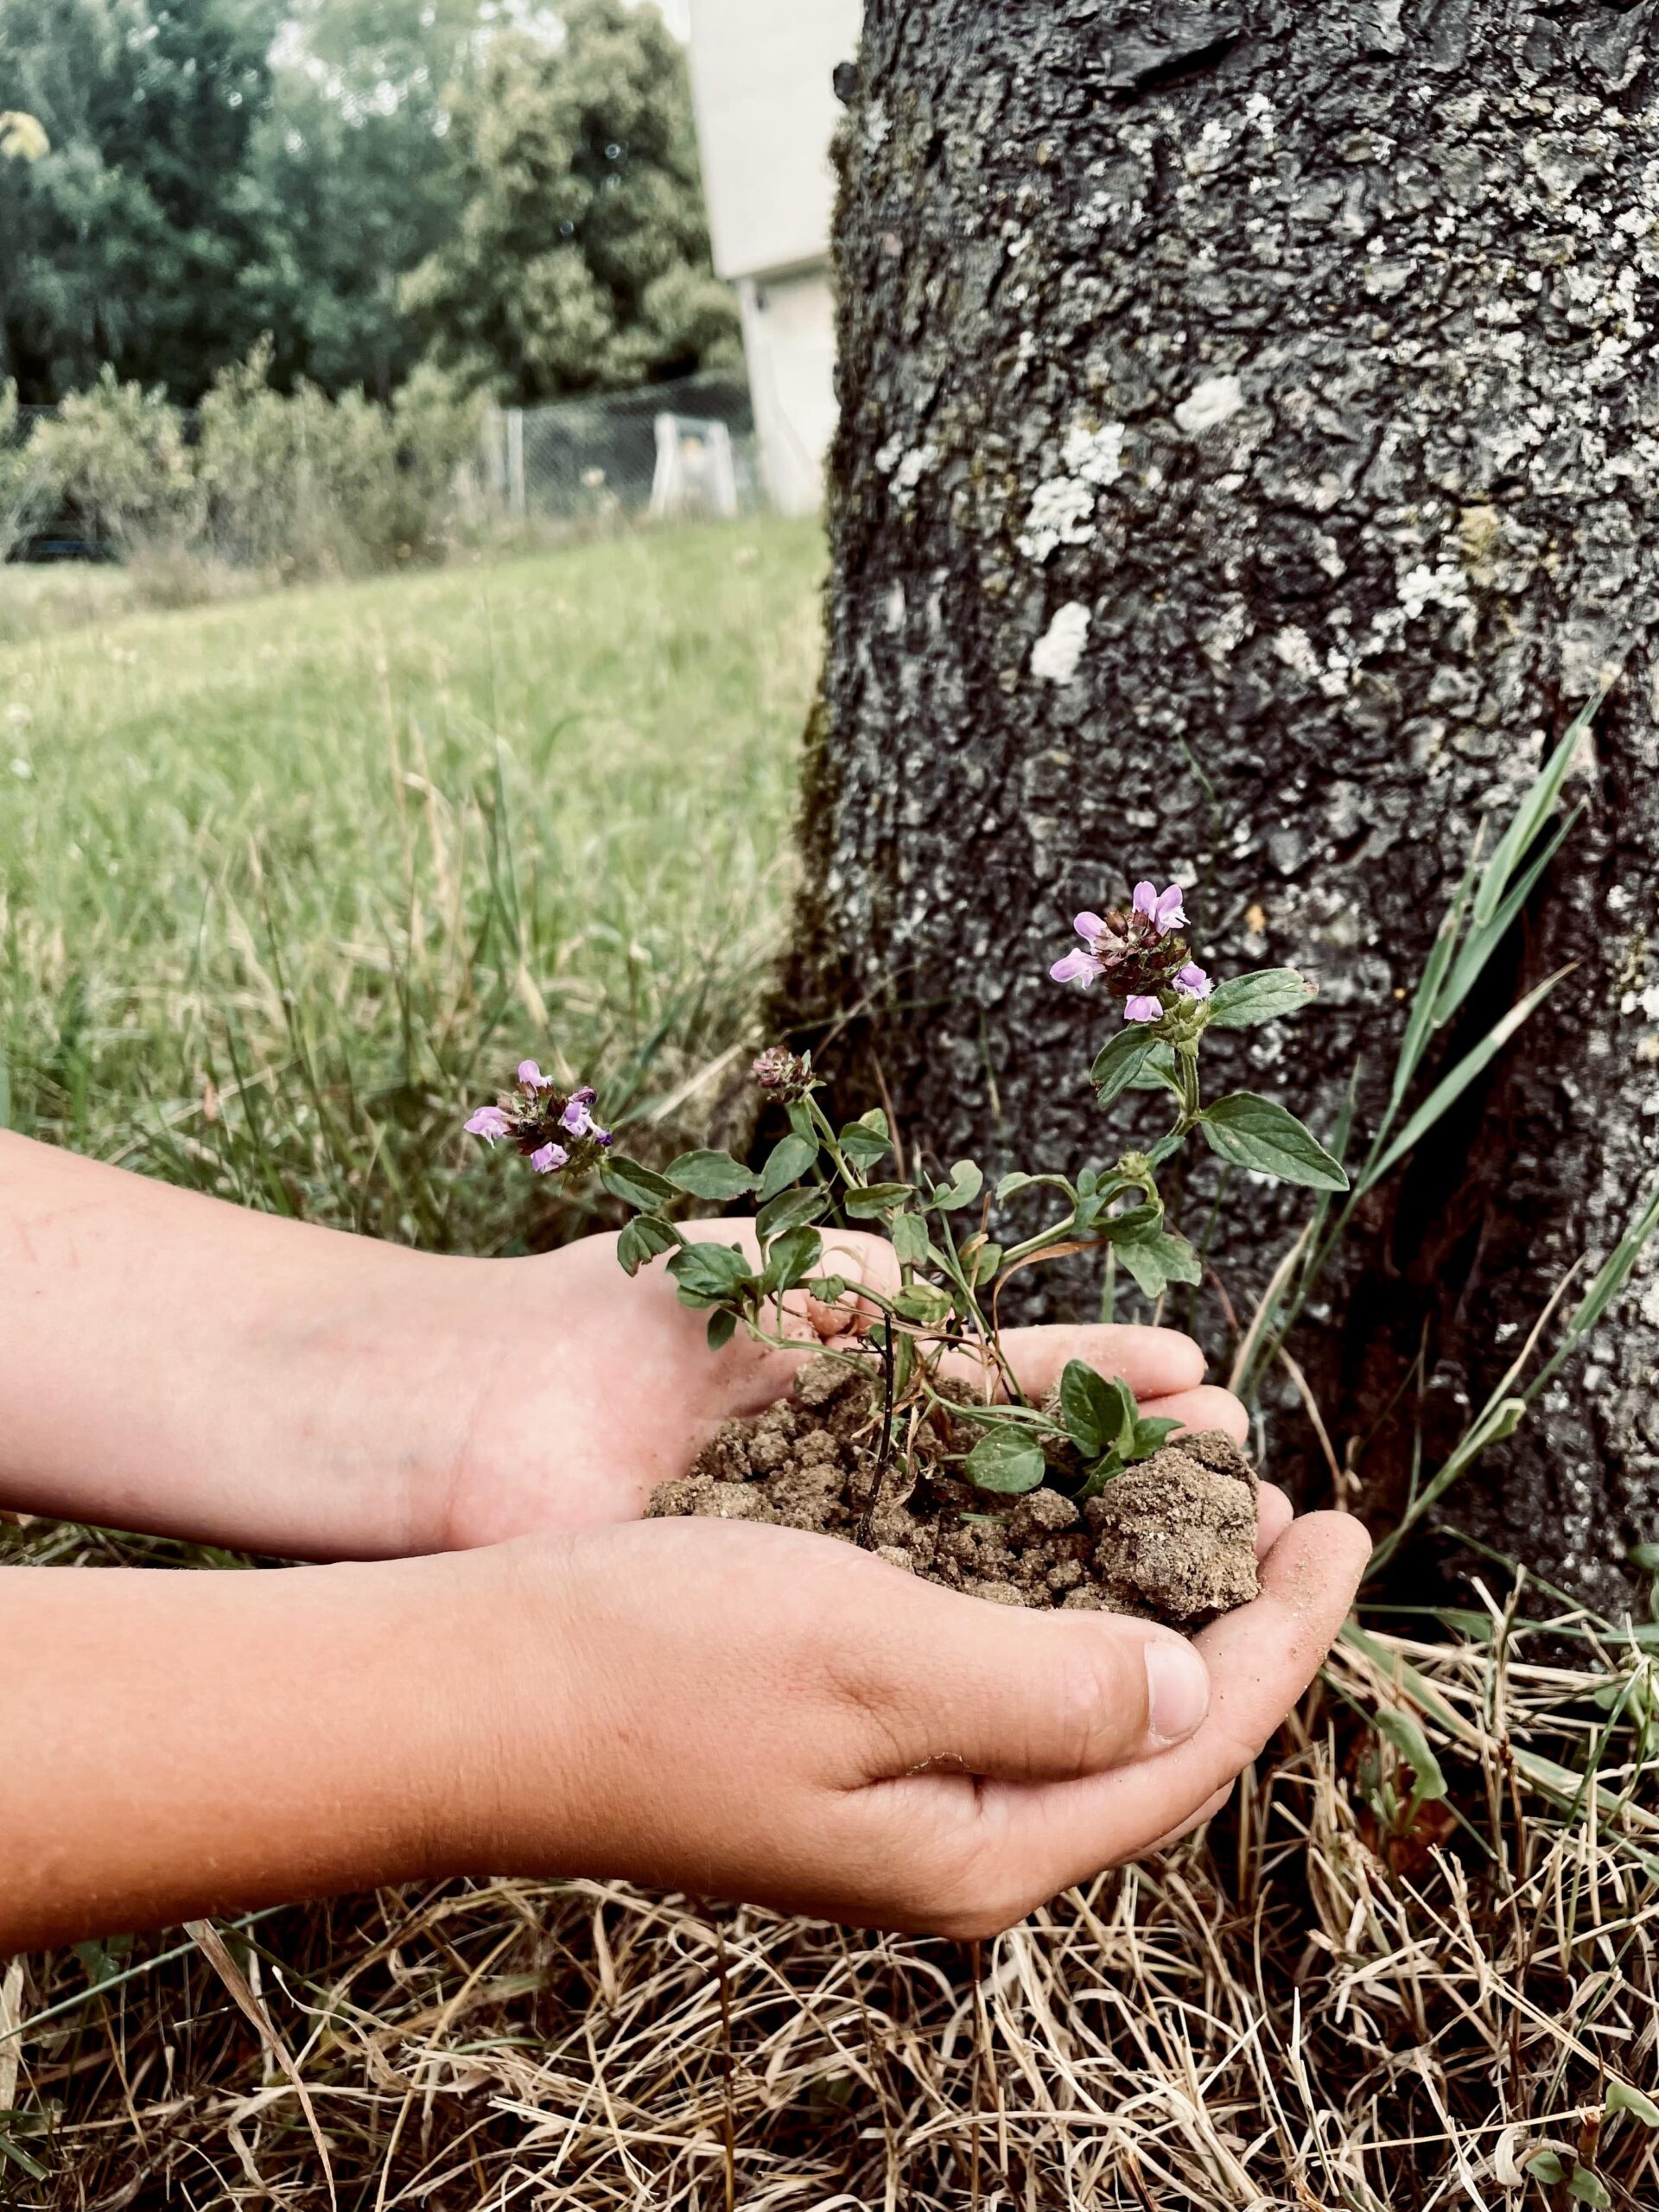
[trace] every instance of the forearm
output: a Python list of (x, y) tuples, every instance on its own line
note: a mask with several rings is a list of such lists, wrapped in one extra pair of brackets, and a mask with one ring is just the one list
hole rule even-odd
[(0, 1132), (0, 1506), (313, 1557), (375, 1556), (421, 1548), (423, 1502), (441, 1478), (465, 1414), (423, 1340), (443, 1325), (451, 1262), (246, 1211)]
[(477, 1569), (463, 1560), (203, 1574), (20, 1568), (0, 1571), (0, 1655), (12, 1694), (0, 1786), (0, 1955), (104, 1932), (160, 1925), (234, 1909), (454, 1872), (466, 1850), (457, 1825), (469, 1797), (467, 1767), (489, 1726), (474, 1657)]

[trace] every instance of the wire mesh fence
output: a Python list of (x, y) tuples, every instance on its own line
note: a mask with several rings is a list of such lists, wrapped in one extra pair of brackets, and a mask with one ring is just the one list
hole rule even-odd
[(708, 375), (531, 409), (492, 409), (483, 423), (479, 490), (486, 505), (504, 517), (570, 521), (736, 514), (765, 505), (748, 388), (741, 378)]

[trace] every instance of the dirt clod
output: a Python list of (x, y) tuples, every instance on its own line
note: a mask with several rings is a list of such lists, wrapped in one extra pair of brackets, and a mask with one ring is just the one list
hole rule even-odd
[[(865, 1528), (876, 1555), (927, 1579), (1001, 1605), (1124, 1612), (1190, 1629), (1256, 1596), (1256, 1473), (1241, 1452), (1220, 1432), (1185, 1436), (1116, 1478), (1100, 1496), (1080, 1505), (1050, 1483), (1017, 1498), (1001, 1500), (973, 1490), (960, 1478), (957, 1464), (979, 1432), (941, 1407), (914, 1415), (909, 1450), (895, 1453), (876, 1498), (879, 1397), (868, 1370), (827, 1355), (802, 1368), (791, 1397), (753, 1418), (724, 1422), (683, 1477), (661, 1484), (647, 1507), (650, 1516), (721, 1517), (762, 1522), (857, 1541)], [(1050, 1456), (1053, 1481), (1067, 1479), (1063, 1455)]]

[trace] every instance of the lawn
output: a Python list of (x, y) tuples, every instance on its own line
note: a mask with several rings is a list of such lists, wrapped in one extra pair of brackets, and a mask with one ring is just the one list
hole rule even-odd
[(462, 1101), (488, 1091), (524, 1052), (601, 1083), (614, 1120), (694, 1118), (731, 1049), (743, 1046), (782, 918), (798, 741), (817, 667), (821, 539), (813, 526), (773, 522), (628, 537), (524, 559), (53, 630), (0, 648), (0, 1122), (230, 1196), (434, 1248), (499, 1250), (562, 1224), (526, 1222), (524, 1180), (493, 1170), (455, 1132)]

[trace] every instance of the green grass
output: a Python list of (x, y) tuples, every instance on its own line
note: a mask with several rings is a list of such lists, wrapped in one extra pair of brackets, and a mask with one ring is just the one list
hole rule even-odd
[(0, 646), (0, 1122), (235, 1198), (435, 1248), (498, 1251), (568, 1231), (576, 1223), (456, 1132), (464, 1103), (491, 1093), (524, 1052), (599, 1083), (613, 1118), (692, 1119), (715, 1087), (715, 1062), (744, 1044), (782, 918), (799, 734), (817, 667), (821, 538), (810, 525), (761, 523), (632, 537), (524, 559), (118, 620)]

